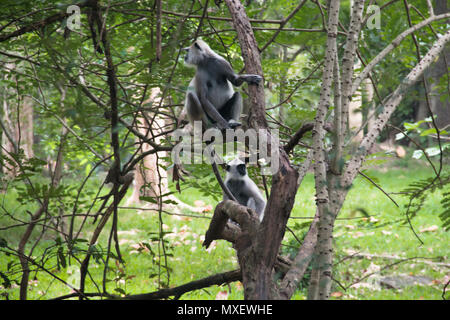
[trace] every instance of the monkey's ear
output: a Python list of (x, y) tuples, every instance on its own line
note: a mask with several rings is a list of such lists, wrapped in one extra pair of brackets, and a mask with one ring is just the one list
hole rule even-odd
[(200, 46), (199, 46), (197, 42), (195, 42), (194, 45), (197, 49), (201, 51), (202, 50)]

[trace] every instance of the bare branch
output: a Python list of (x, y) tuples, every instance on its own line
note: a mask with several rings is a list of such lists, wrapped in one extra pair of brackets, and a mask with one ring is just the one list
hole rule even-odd
[(242, 278), (240, 269), (230, 271), (209, 276), (205, 278), (193, 281), (177, 287), (169, 288), (160, 290), (155, 292), (143, 294), (131, 295), (125, 297), (126, 300), (151, 300), (168, 298), (172, 296), (176, 299), (178, 299), (184, 294), (191, 291), (197, 290), (215, 285), (221, 285), (236, 281), (238, 281)]
[[(342, 118), (341, 130), (344, 132), (348, 132), (349, 112), (349, 105), (352, 96), (351, 92), (352, 84), (352, 79), (354, 67), (354, 63), (359, 35), (362, 23), (362, 14), (364, 7), (365, 0), (353, 1), (353, 5), (350, 26), (347, 36), (343, 59), (342, 82), (341, 86), (342, 90), (341, 98)], [(339, 131), (338, 135), (341, 135)]]
[(276, 38), (283, 28), (287, 23), (303, 6), (306, 2), (306, 0), (304, 0), (297, 5), (297, 6), (287, 17), (283, 18), (278, 29), (272, 36), (268, 41), (260, 50), (260, 52), (264, 51)]
[(355, 177), (364, 159), (381, 131), (386, 125), (390, 117), (403, 98), (408, 88), (417, 82), (424, 72), (432, 63), (444, 48), (446, 43), (450, 41), (450, 31), (446, 31), (448, 32), (437, 40), (432, 47), (422, 59), (411, 71), (393, 93), (392, 93), (384, 104), (384, 109), (383, 111), (376, 120), (372, 129), (366, 134), (359, 147), (357, 152), (347, 164), (344, 170), (344, 185), (349, 187)]
[(311, 224), (308, 232), (303, 241), (303, 243), (292, 265), (291, 269), (287, 272), (280, 285), (280, 295), (282, 298), (289, 299), (293, 294), (296, 289), (313, 257), (313, 255), (317, 241), (318, 225), (319, 218), (318, 211), (316, 211), (316, 214)]
[(435, 21), (450, 18), (450, 13), (445, 13), (447, 14), (443, 14), (431, 17), (421, 22), (406, 30), (399, 35), (384, 49), (374, 58), (370, 61), (364, 69), (354, 81), (352, 86), (351, 95), (355, 94), (355, 93), (361, 84), (362, 80), (364, 80), (378, 63), (381, 61), (394, 49), (408, 36), (412, 33), (422, 28)]

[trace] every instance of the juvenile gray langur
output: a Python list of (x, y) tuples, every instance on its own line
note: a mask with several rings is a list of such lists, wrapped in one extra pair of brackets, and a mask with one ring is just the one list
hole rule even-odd
[[(239, 203), (252, 209), (257, 213), (260, 221), (263, 219), (266, 203), (259, 189), (252, 179), (247, 174), (245, 162), (237, 158), (227, 163), (226, 168), (227, 174), (224, 183)], [(229, 200), (228, 196), (224, 193), (223, 200)]]
[(184, 59), (186, 64), (192, 66), (196, 67), (196, 73), (193, 79), (190, 81), (186, 96), (184, 113), (185, 111), (192, 126), (194, 121), (202, 121), (206, 127), (216, 126), (220, 129), (234, 128), (240, 125), (239, 119), (242, 109), (242, 98), (239, 92), (235, 92), (232, 85), (239, 86), (244, 82), (251, 84), (258, 85), (262, 78), (258, 75), (244, 74), (240, 75), (236, 74), (229, 63), (222, 57), (216, 53), (202, 40), (196, 40), (191, 46), (183, 49), (187, 52)]

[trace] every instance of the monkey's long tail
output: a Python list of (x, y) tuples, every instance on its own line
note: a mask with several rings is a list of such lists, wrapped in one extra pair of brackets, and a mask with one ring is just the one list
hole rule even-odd
[(234, 196), (228, 188), (223, 181), (223, 180), (218, 169), (217, 164), (215, 160), (215, 156), (216, 156), (214, 147), (213, 142), (213, 141), (205, 143), (207, 144), (206, 148), (210, 148), (211, 162), (212, 168), (218, 182), (223, 191), (228, 197), (229, 199), (237, 202), (236, 198)]

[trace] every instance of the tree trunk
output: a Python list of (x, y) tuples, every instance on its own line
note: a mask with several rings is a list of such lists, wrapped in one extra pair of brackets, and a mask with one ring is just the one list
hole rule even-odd
[(3, 118), (1, 122), (2, 126), (2, 154), (13, 162), (4, 162), (3, 171), (10, 178), (15, 177), (19, 172), (19, 166), (13, 155), (19, 155), (19, 149), (22, 149), (24, 153), (24, 159), (29, 159), (34, 156), (33, 147), (33, 141), (34, 137), (33, 132), (33, 105), (30, 97), (24, 96), (21, 98), (21, 102), (17, 108), (16, 104), (9, 103), (5, 92), (3, 96)]
[[(238, 246), (238, 257), (242, 272), (245, 299), (269, 299), (275, 297), (274, 291), (275, 285), (272, 279), (272, 273), (281, 242), (283, 238), (287, 221), (293, 206), (297, 189), (298, 172), (291, 165), (287, 155), (281, 147), (279, 153), (279, 171), (273, 175), (272, 190), (266, 206), (264, 218), (254, 239), (245, 237), (248, 241), (242, 241)], [(262, 70), (259, 50), (247, 15), (241, 2), (237, 0), (225, 0), (231, 14), (240, 44), (245, 66), (246, 73), (262, 75)], [(249, 98), (251, 105), (248, 122), (250, 128), (259, 129), (268, 129), (265, 113), (265, 98), (263, 85), (249, 85)], [(270, 145), (271, 137), (268, 131), (265, 140), (269, 143), (268, 150), (272, 147), (280, 147)]]
[[(441, 130), (450, 124), (450, 101), (448, 97), (450, 88), (448, 88), (448, 81), (447, 84), (447, 90), (439, 92), (436, 90), (442, 77), (446, 75), (450, 66), (450, 45), (447, 44), (439, 57), (438, 61), (429, 68), (425, 73), (425, 77), (429, 93), (429, 99), (431, 110), (436, 118), (436, 124)], [(421, 99), (418, 110), (416, 114), (416, 121), (422, 120), (430, 116), (426, 99)], [(450, 8), (447, 0), (436, 0), (433, 10), (436, 15), (444, 14), (449, 12)], [(443, 98), (446, 94), (447, 98)]]
[[(155, 198), (157, 198), (168, 192), (167, 172), (157, 164), (163, 162), (158, 158), (165, 156), (165, 151), (146, 155), (143, 160), (136, 166), (133, 185), (133, 193), (125, 204), (140, 203), (139, 196), (149, 196)], [(154, 114), (146, 113), (145, 116), (141, 116), (136, 119), (137, 124), (136, 127), (137, 131), (143, 136), (149, 139), (152, 139), (152, 135), (159, 135), (163, 130), (166, 121), (159, 116), (155, 116)], [(150, 98), (143, 103), (149, 106), (158, 104), (160, 100), (159, 96), (161, 91), (157, 88), (152, 88)], [(138, 155), (149, 151), (153, 149), (149, 144), (141, 141), (138, 136), (135, 141), (142, 144), (141, 145)], [(154, 138), (156, 144), (160, 144), (163, 136)]]

